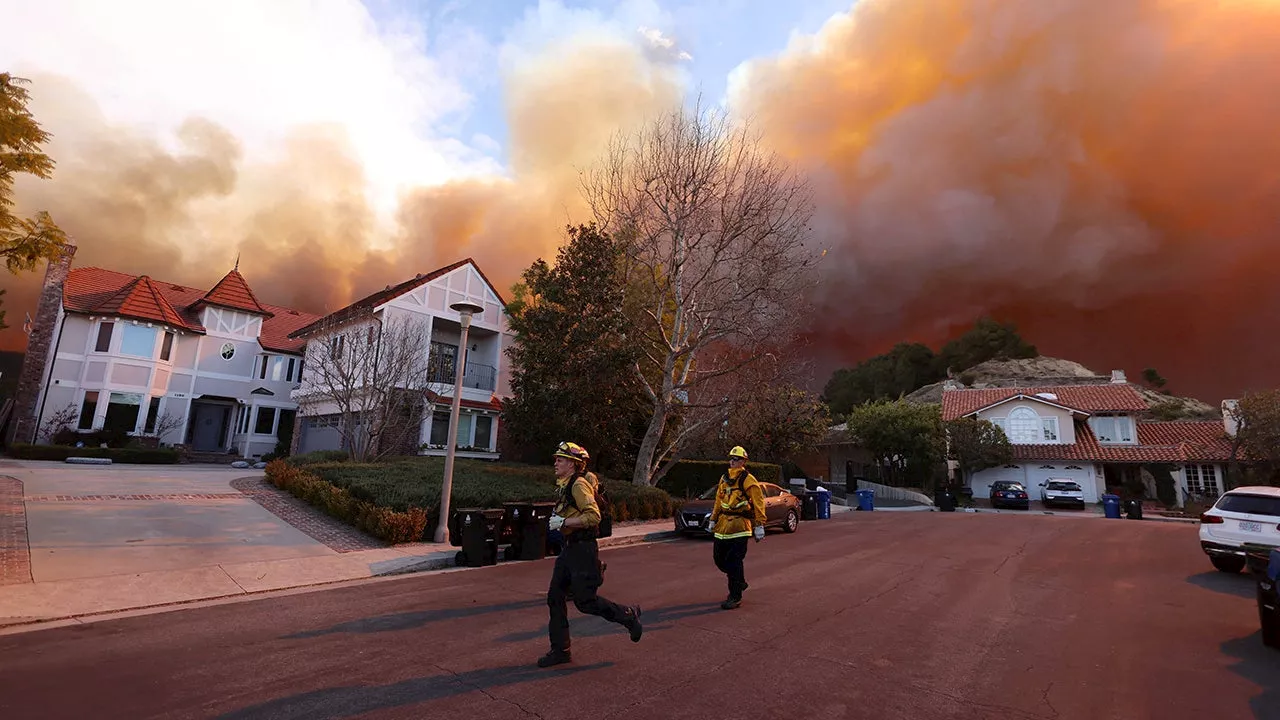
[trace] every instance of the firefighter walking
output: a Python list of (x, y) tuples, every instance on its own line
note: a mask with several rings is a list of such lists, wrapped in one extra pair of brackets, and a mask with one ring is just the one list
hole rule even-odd
[(589, 455), (586, 449), (574, 443), (565, 442), (560, 444), (553, 456), (559, 497), (549, 524), (550, 529), (560, 531), (564, 538), (562, 552), (557, 556), (548, 592), (550, 651), (537, 662), (539, 667), (550, 667), (571, 661), (569, 624), (567, 610), (567, 602), (571, 593), (574, 606), (583, 614), (595, 615), (626, 628), (633, 642), (638, 642), (642, 634), (639, 606), (622, 606), (599, 596), (597, 590), (602, 580), (596, 533), (601, 517), (595, 497), (595, 486), (584, 474)]
[(756, 543), (764, 538), (766, 517), (762, 488), (757, 479), (746, 469), (747, 453), (743, 447), (735, 446), (729, 452), (729, 470), (720, 479), (710, 520), (710, 526), (714, 534), (713, 555), (716, 567), (727, 576), (728, 596), (721, 605), (721, 609), (730, 610), (740, 606), (743, 593), (748, 587), (745, 577), (744, 562), (748, 547), (748, 540), (754, 537)]

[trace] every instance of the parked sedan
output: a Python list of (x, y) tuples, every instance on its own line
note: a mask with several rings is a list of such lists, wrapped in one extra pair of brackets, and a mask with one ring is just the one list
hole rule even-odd
[[(764, 496), (766, 516), (766, 528), (780, 528), (789, 533), (796, 531), (801, 515), (801, 499), (773, 483), (761, 483), (761, 488)], [(675, 520), (675, 530), (681, 533), (707, 536), (712, 532), (706, 523), (713, 508), (717, 486), (713, 486), (696, 498), (686, 502), (677, 513)]]
[(1264, 486), (1247, 486), (1231, 490), (1222, 495), (1213, 506), (1200, 515), (1199, 537), (1202, 549), (1217, 570), (1229, 573), (1238, 573), (1245, 567), (1247, 559), (1245, 545), (1280, 547), (1280, 488)]
[(1029, 509), (1029, 496), (1025, 488), (1021, 483), (1013, 481), (997, 481), (992, 483), (990, 490), (990, 501), (993, 508), (1008, 507), (1018, 509)]
[(1079, 484), (1071, 480), (1049, 479), (1046, 483), (1042, 483), (1041, 497), (1045, 506), (1066, 505), (1083, 508), (1085, 503), (1083, 489)]

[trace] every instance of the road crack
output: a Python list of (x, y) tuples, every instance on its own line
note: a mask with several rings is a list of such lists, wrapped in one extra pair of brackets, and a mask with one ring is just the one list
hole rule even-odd
[(433, 663), (428, 663), (433, 667), (452, 676), (453, 680), (462, 686), (474, 690), (495, 701), (506, 703), (539, 720), (547, 720), (544, 716), (528, 708), (513, 700), (493, 695), (482, 686), (463, 680), (459, 674), (440, 665)]
[(1060, 714), (1049, 699), (1049, 693), (1054, 684), (1054, 681), (1050, 681), (1042, 693), (1042, 700), (1049, 708), (1052, 713), (1054, 718), (1060, 717)]

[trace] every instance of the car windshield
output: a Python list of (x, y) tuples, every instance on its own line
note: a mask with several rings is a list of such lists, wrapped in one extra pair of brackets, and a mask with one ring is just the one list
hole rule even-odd
[(1068, 491), (1079, 491), (1081, 490), (1080, 486), (1075, 483), (1069, 482), (1050, 482), (1047, 486), (1049, 490)]
[(1231, 512), (1260, 515), (1276, 517), (1280, 517), (1280, 497), (1248, 494), (1229, 494), (1222, 496), (1216, 505), (1217, 509)]
[(705, 491), (699, 495), (699, 499), (714, 499), (717, 491), (718, 485), (713, 485)]

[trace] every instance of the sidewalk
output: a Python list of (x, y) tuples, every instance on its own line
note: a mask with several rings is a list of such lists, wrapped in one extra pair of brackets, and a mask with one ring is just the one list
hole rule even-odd
[[(7, 585), (0, 586), (0, 628), (29, 625), (32, 630), (49, 621), (261, 593), (393, 575), (433, 571), (456, 567), (455, 558), (458, 548), (448, 544), (410, 543), (387, 548), (361, 550), (339, 554), (242, 563), (227, 563), (174, 570)], [(602, 548), (661, 541), (677, 537), (669, 520), (616, 525), (613, 536), (598, 541)]]

